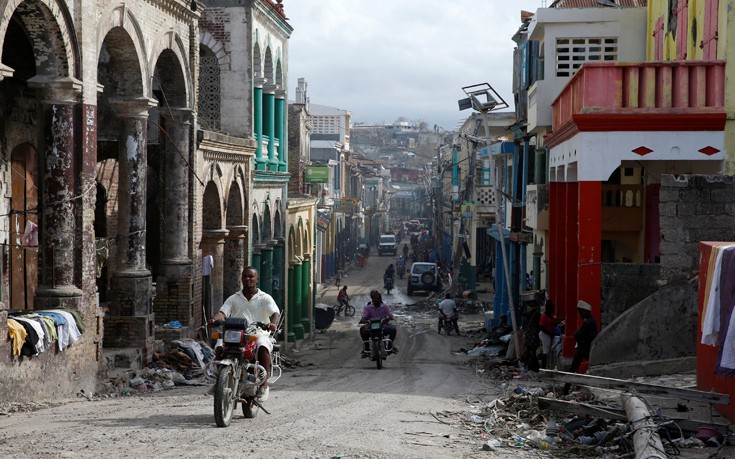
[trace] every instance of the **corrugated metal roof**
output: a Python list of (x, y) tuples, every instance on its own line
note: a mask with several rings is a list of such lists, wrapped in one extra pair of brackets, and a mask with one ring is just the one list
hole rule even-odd
[[(550, 8), (606, 8), (611, 6), (598, 3), (598, 0), (558, 0), (550, 5)], [(639, 7), (647, 7), (647, 0), (608, 0), (608, 2), (617, 4), (624, 8)]]

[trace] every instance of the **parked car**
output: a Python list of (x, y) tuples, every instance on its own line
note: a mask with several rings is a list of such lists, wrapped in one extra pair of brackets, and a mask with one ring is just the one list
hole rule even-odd
[(391, 234), (386, 234), (380, 236), (378, 244), (378, 249), (379, 255), (390, 253), (395, 256), (397, 253), (397, 240), (395, 235)]
[(407, 292), (408, 295), (412, 295), (416, 291), (427, 291), (440, 292), (443, 290), (439, 270), (437, 263), (421, 262), (416, 262), (411, 265), (410, 275), (408, 279)]

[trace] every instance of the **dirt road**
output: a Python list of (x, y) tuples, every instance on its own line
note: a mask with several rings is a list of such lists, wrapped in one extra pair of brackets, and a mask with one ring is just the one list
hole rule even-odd
[[(468, 409), (467, 396), (495, 389), (484, 384), (467, 363), (468, 357), (451, 352), (470, 343), (467, 338), (439, 335), (435, 331), (435, 314), (418, 305), (409, 305), (422, 297), (405, 297), (405, 280), (397, 283), (399, 291), (383, 297), (395, 306), (399, 329), (397, 340), (401, 353), (389, 357), (381, 371), (371, 361), (360, 358), (357, 321), (370, 289), (378, 285), (390, 257), (371, 257), (369, 267), (342, 276), (359, 311), (353, 318), (338, 318), (327, 331), (304, 343), (291, 354), (302, 364), (286, 372), (272, 387), (270, 399), (265, 405), (271, 414), (259, 413), (255, 419), (245, 419), (238, 413), (229, 428), (217, 428), (214, 422), (211, 396), (206, 395), (206, 387), (178, 388), (156, 393), (89, 401), (82, 398), (56, 407), (30, 412), (0, 416), (0, 457), (121, 457), (182, 457), (327, 458), (339, 457), (388, 458), (504, 457), (502, 453), (480, 451), (481, 443), (459, 426), (447, 422), (441, 412), (465, 413)], [(320, 301), (333, 303), (337, 287), (331, 287)], [(479, 327), (479, 317), (476, 322), (465, 326)]]

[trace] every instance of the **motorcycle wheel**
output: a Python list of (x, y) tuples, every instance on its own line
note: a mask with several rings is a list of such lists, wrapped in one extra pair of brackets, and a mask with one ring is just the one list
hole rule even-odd
[(376, 361), (377, 369), (382, 369), (382, 358), (380, 350), (380, 347), (381, 343), (377, 343), (373, 342), (372, 351), (373, 359)]
[(350, 317), (355, 315), (356, 310), (354, 306), (349, 305), (345, 307), (345, 312), (344, 310), (345, 316), (350, 316)]
[(236, 396), (234, 393), (235, 387), (235, 380), (232, 367), (228, 366), (222, 366), (219, 372), (216, 383), (214, 395), (214, 414), (217, 427), (225, 427), (229, 426), (231, 421), (236, 402), (235, 400)]
[(250, 398), (243, 402), (242, 403), (242, 412), (244, 417), (250, 419), (256, 417), (259, 410), (259, 406), (254, 403), (254, 399)]

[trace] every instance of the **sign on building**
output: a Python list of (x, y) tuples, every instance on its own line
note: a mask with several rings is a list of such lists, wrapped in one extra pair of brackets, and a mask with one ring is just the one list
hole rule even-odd
[(310, 183), (328, 183), (328, 166), (305, 166), (305, 182)]

